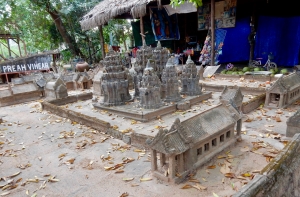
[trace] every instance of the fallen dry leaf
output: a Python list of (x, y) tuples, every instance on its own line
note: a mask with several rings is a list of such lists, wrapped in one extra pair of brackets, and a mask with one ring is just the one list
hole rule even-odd
[(251, 149), (247, 146), (246, 146), (242, 148), (241, 147), (240, 151), (245, 152), (251, 151), (249, 150)]
[(66, 163), (73, 164), (75, 160), (75, 158), (72, 158), (68, 160), (67, 159)]
[(142, 178), (140, 179), (141, 183), (143, 181), (149, 181), (153, 179), (151, 178)]
[(191, 186), (201, 191), (204, 190), (208, 189), (206, 188), (208, 187), (205, 187), (197, 183), (194, 185)]
[(243, 177), (251, 177), (253, 175), (249, 173), (245, 173), (240, 175)]
[(225, 177), (230, 178), (235, 178), (235, 174), (233, 173), (225, 173), (225, 175), (224, 173)]
[(122, 193), (119, 197), (126, 197), (130, 195), (126, 192)]
[(216, 197), (220, 197), (218, 195), (213, 192), (213, 196)]
[(20, 171), (10, 176), (8, 176), (8, 178), (12, 178), (20, 174), (22, 172)]
[(124, 178), (122, 180), (127, 182), (130, 181), (131, 181), (135, 178)]
[(275, 117), (276, 122), (281, 122), (281, 118), (278, 116)]
[(192, 188), (192, 186), (188, 184), (187, 184), (182, 187), (180, 188), (183, 189), (187, 189)]
[(212, 166), (208, 166), (207, 169), (215, 169), (216, 167), (216, 165), (210, 165)]
[(1, 193), (0, 196), (5, 196), (9, 194), (10, 194), (9, 190), (8, 192)]

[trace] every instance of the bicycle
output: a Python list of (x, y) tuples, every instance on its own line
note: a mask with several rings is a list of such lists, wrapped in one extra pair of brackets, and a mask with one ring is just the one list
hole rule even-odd
[[(264, 66), (263, 67), (267, 69), (269, 71), (271, 69), (277, 69), (277, 64), (275, 62), (271, 62), (271, 61), (268, 57), (268, 59)], [(258, 67), (262, 65), (261, 62), (262, 58), (255, 58), (258, 60), (252, 60), (252, 62), (248, 65), (251, 67)]]

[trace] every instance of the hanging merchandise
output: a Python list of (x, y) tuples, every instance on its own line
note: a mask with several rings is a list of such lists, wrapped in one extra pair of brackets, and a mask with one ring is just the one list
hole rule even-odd
[(206, 37), (202, 50), (200, 54), (201, 54), (199, 60), (203, 66), (206, 65), (210, 64), (211, 58), (211, 37), (209, 32), (208, 35)]
[(157, 7), (154, 7), (150, 8), (150, 16), (151, 24), (154, 36), (156, 41), (163, 40), (178, 40), (180, 39), (179, 28), (178, 29), (177, 15), (175, 14), (169, 16), (164, 8), (162, 9), (158, 9)]

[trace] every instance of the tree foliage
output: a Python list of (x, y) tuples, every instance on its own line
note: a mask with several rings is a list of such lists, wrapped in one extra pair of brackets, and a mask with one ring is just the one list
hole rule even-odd
[[(59, 49), (64, 55), (66, 61), (75, 57), (76, 56), (86, 57), (86, 60), (90, 62), (91, 58), (94, 61), (99, 61), (100, 55), (100, 48), (99, 33), (97, 29), (93, 29), (88, 31), (82, 32), (79, 22), (82, 16), (92, 9), (100, 0), (91, 0), (87, 1), (77, 0), (8, 0), (6, 1), (0, 1), (0, 33), (7, 33), (18, 34), (26, 43), (28, 53), (34, 53), (40, 51)], [(111, 20), (107, 25), (103, 27), (104, 31), (105, 42), (109, 44), (109, 32), (113, 34), (118, 45), (125, 43), (131, 33), (130, 26), (126, 20)], [(65, 39), (67, 35), (69, 39)], [(62, 27), (64, 32), (62, 34)], [(2, 42), (5, 44), (5, 40)]]
[(127, 20), (123, 19), (113, 19), (109, 21), (108, 25), (104, 26), (103, 30), (104, 38), (104, 39), (106, 43), (110, 43), (110, 32), (114, 38), (114, 41), (117, 43), (112, 43), (118, 45), (124, 44), (124, 49), (127, 50), (127, 46), (126, 41), (132, 34), (132, 31), (130, 23)]
[(179, 6), (185, 2), (188, 2), (193, 3), (195, 7), (201, 7), (202, 5), (202, 0), (171, 0), (170, 4), (177, 7), (178, 6)]

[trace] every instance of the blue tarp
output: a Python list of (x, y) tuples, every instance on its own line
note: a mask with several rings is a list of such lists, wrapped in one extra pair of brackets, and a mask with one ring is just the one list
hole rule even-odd
[[(248, 41), (248, 37), (250, 33), (251, 28), (250, 27), (250, 18), (244, 18), (240, 19), (236, 19), (236, 26), (233, 28), (223, 28), (221, 29), (227, 31), (222, 50), (222, 55), (219, 56), (219, 63), (237, 62), (242, 61), (247, 61), (249, 60), (250, 50), (250, 46)], [(218, 32), (215, 33), (218, 34)]]
[(255, 58), (263, 58), (262, 63), (264, 64), (267, 60), (269, 52), (275, 55), (273, 61), (280, 66), (293, 66), (299, 64), (300, 35), (300, 17), (280, 17), (260, 16), (258, 25), (257, 30), (255, 45)]

